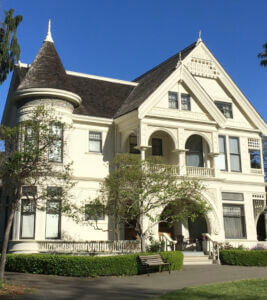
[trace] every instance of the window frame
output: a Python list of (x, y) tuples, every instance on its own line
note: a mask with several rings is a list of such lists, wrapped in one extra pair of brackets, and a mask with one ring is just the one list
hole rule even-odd
[[(261, 150), (259, 149), (249, 149), (251, 148), (248, 149), (250, 160), (250, 169), (257, 170), (261, 170), (262, 168), (262, 161), (261, 156), (262, 158)], [(251, 156), (251, 152), (252, 152), (255, 151), (259, 152), (259, 157), (260, 161), (259, 163), (259, 167), (252, 167), (251, 162), (252, 164)]]
[[(63, 143), (64, 139), (63, 137), (64, 131), (63, 124), (59, 122), (55, 122), (57, 123), (51, 123), (50, 126), (50, 131), (52, 135), (52, 126), (59, 126), (61, 129), (61, 133), (60, 137), (57, 138), (56, 137), (54, 142), (59, 141), (60, 141), (60, 150), (61, 154), (60, 156), (60, 160), (51, 159), (50, 154), (51, 156), (51, 148), (52, 148), (51, 144), (48, 150), (48, 161), (54, 163), (63, 163)], [(53, 146), (55, 146), (54, 144)]]
[[(135, 148), (137, 145), (137, 136), (132, 134), (132, 135), (129, 136), (129, 153), (132, 154), (140, 154), (140, 150), (139, 150)], [(136, 138), (136, 143), (133, 143), (131, 140), (131, 138)]]
[[(56, 199), (57, 195), (62, 196), (62, 187), (53, 186), (49, 186), (47, 189), (47, 197), (50, 199), (47, 199), (46, 204), (46, 214), (45, 233), (45, 239), (50, 240), (62, 239), (61, 238), (61, 221), (62, 213), (61, 215), (62, 207), (62, 203), (60, 199)], [(58, 233), (57, 237), (48, 237), (47, 234), (47, 215), (50, 214), (52, 214), (47, 212), (48, 204), (49, 202), (58, 203)], [(57, 192), (51, 193), (49, 196), (49, 190), (50, 188), (52, 192), (52, 189), (57, 190)], [(55, 213), (52, 215), (56, 215)]]
[[(233, 136), (229, 136), (228, 139), (229, 144), (229, 148), (230, 164), (230, 168), (231, 172), (240, 173), (242, 172), (241, 156), (240, 141), (239, 137)], [(231, 157), (232, 156), (238, 156), (239, 158), (240, 169), (239, 171), (235, 170), (232, 170)], [(238, 147), (238, 152), (239, 152), (238, 154), (234, 153), (231, 153), (230, 140), (231, 139), (235, 139), (239, 142), (237, 143)]]
[[(219, 156), (222, 155), (226, 156), (225, 157), (225, 167), (227, 168), (223, 169), (220, 169), (220, 171), (228, 171), (228, 159), (227, 155), (228, 157), (227, 145), (226, 140), (226, 136), (222, 135), (220, 135), (218, 136), (219, 148)], [(220, 138), (223, 138), (224, 142), (224, 148), (225, 152), (220, 152)]]
[[(168, 91), (168, 108), (171, 109), (179, 109), (179, 97), (178, 92), (170, 91)], [(175, 94), (176, 99), (174, 100), (169, 98), (172, 96), (174, 96)], [(174, 102), (175, 104), (173, 107)]]
[[(191, 96), (189, 94), (185, 93), (181, 93), (180, 95), (181, 103), (181, 110), (187, 111), (191, 111)], [(183, 97), (186, 97), (187, 102), (188, 100), (187, 106), (188, 104), (188, 109), (183, 108)]]
[[(35, 238), (36, 220), (36, 205), (32, 203), (31, 202), (33, 202), (29, 199), (23, 197), (21, 200), (21, 205), (20, 222), (20, 239), (25, 239), (34, 240)], [(24, 237), (22, 236), (23, 230), (23, 216), (26, 215), (34, 215), (33, 228), (33, 236), (31, 237)], [(30, 202), (30, 204), (32, 204), (33, 210), (32, 212), (28, 213), (26, 212), (25, 214), (24, 209), (24, 207), (23, 202), (26, 201)]]
[[(103, 153), (102, 142), (103, 139), (102, 138), (103, 136), (101, 131), (89, 131), (89, 136), (88, 143), (89, 143), (88, 147), (88, 151), (91, 153)], [(99, 142), (100, 146), (100, 151), (98, 151), (90, 150), (90, 141)], [(90, 138), (90, 134), (98, 134), (100, 135), (100, 139), (98, 139)]]
[[(233, 119), (233, 106), (231, 102), (219, 101), (215, 100), (217, 101), (214, 101), (215, 104), (220, 111), (224, 116), (225, 118), (229, 119)], [(224, 111), (225, 109), (226, 108), (222, 106), (226, 106), (230, 107), (230, 117), (226, 116), (226, 111)]]
[[(244, 204), (237, 204), (227, 203), (223, 203), (222, 207), (223, 209), (223, 215), (224, 227), (224, 231), (225, 239), (247, 239), (247, 233), (245, 213), (245, 208)], [(242, 237), (230, 237), (226, 235), (225, 226), (225, 217), (227, 217), (228, 216), (224, 214), (224, 207), (240, 207), (241, 209), (241, 215), (239, 218), (241, 222), (242, 230)], [(230, 217), (229, 215), (228, 217)]]

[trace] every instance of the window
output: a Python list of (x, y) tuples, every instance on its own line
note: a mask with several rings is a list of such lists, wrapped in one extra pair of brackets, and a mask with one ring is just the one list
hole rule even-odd
[(90, 131), (89, 134), (89, 152), (97, 152), (101, 153), (102, 151), (102, 136), (101, 132), (94, 132)]
[(49, 151), (49, 161), (52, 162), (56, 162), (61, 163), (63, 160), (63, 128), (62, 124), (58, 123), (54, 123), (53, 125), (52, 123), (50, 127), (51, 131), (51, 138), (52, 140)]
[(129, 150), (131, 151), (128, 151), (132, 154), (140, 154), (140, 151), (134, 147), (138, 146), (137, 145), (137, 137), (133, 135), (130, 135), (129, 140)]
[(227, 192), (222, 192), (222, 200), (227, 201), (244, 201), (244, 197), (243, 193), (239, 193)]
[(176, 109), (178, 109), (178, 93), (176, 92), (169, 92), (168, 94), (169, 108)]
[[(96, 221), (101, 220), (105, 220), (104, 207), (104, 206), (100, 204), (95, 206), (94, 206), (90, 204), (86, 204), (85, 207), (85, 219), (86, 221), (91, 220)], [(93, 214), (92, 211), (97, 212)]]
[(162, 156), (163, 155), (162, 148), (162, 139), (158, 138), (152, 138), (152, 155), (158, 156)]
[(246, 237), (245, 222), (244, 209), (243, 205), (228, 205), (224, 204), (223, 207), (224, 226), (225, 232), (225, 238), (235, 239), (244, 238)]
[(226, 145), (226, 141), (225, 136), (219, 136), (219, 153), (220, 153), (218, 157), (217, 158), (217, 163), (220, 170), (226, 171), (228, 170), (227, 163), (227, 156)]
[(190, 95), (186, 94), (181, 94), (181, 106), (182, 110), (186, 110), (190, 111), (191, 109)]
[(21, 202), (21, 220), (20, 237), (23, 239), (34, 239), (35, 231), (35, 205), (32, 200), (26, 199), (22, 199)]
[(217, 101), (215, 101), (215, 103), (218, 108), (223, 114), (226, 118), (233, 118), (232, 107), (232, 103)]
[(186, 143), (186, 149), (188, 150), (186, 153), (186, 166), (200, 167), (204, 167), (203, 152), (203, 141), (201, 136), (197, 135), (193, 135), (191, 136), (190, 136)]
[[(36, 149), (38, 145), (38, 136), (37, 127), (34, 127), (34, 125), (32, 126), (27, 126), (25, 129), (24, 146), (25, 151), (26, 151), (30, 150), (31, 152), (34, 148)], [(37, 126), (36, 124), (35, 126)]]
[(229, 145), (230, 157), (231, 171), (236, 172), (241, 172), (241, 162), (240, 155), (239, 138), (237, 137), (229, 137)]
[(47, 192), (47, 196), (50, 198), (47, 200), (46, 207), (46, 239), (56, 239), (60, 238), (61, 213), (61, 201), (60, 199), (62, 195), (62, 191), (61, 187), (48, 187)]
[(260, 150), (249, 150), (250, 158), (250, 167), (253, 169), (261, 169), (261, 155)]

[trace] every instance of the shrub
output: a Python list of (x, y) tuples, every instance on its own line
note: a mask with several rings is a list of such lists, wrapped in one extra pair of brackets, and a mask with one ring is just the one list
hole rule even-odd
[(222, 264), (232, 265), (249, 266), (267, 266), (267, 251), (265, 250), (221, 250), (220, 253), (220, 259)]
[(164, 251), (164, 248), (165, 244), (164, 240), (159, 241), (151, 239), (150, 241), (150, 245), (146, 248), (147, 252), (160, 252)]
[[(139, 263), (138, 254), (131, 254), (112, 256), (76, 256), (49, 254), (7, 254), (6, 271), (29, 273), (43, 274), (67, 276), (88, 277), (120, 275), (136, 275), (142, 273), (142, 269)], [(171, 263), (171, 270), (178, 270), (183, 268), (183, 254), (178, 251), (173, 252), (161, 252), (162, 257)], [(150, 255), (150, 253), (144, 253), (141, 255)]]

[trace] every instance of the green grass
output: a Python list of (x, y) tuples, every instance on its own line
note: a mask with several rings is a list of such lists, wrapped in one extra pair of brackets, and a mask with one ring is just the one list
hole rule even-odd
[(168, 300), (174, 300), (179, 299), (184, 300), (202, 300), (206, 299), (233, 300), (255, 300), (260, 300), (267, 299), (267, 279), (262, 279), (256, 280), (248, 280), (236, 281), (224, 283), (207, 285), (196, 287), (190, 288), (186, 288), (169, 293), (165, 294), (158, 298), (153, 298), (153, 300), (157, 300), (161, 299)]

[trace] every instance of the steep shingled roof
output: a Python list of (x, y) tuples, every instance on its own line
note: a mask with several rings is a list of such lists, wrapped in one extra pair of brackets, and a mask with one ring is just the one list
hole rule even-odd
[(182, 61), (196, 46), (196, 42), (186, 48), (171, 57), (144, 74), (135, 79), (134, 81), (139, 83), (127, 98), (115, 115), (115, 118), (130, 112), (138, 108), (163, 82), (176, 68), (179, 58), (181, 52), (181, 57)]
[(48, 41), (44, 41), (41, 48), (38, 53), (28, 71), (26, 75), (17, 88), (18, 90), (32, 88), (51, 88), (72, 91), (73, 88), (62, 63), (55, 48), (54, 43)]
[(125, 84), (109, 80), (97, 79), (83, 76), (68, 74), (65, 71), (60, 59), (52, 42), (45, 41), (37, 55), (33, 63), (29, 68), (21, 67), (17, 67), (18, 75), (20, 82), (17, 89), (32, 88), (53, 88), (66, 90), (75, 93), (81, 97), (82, 101), (79, 107), (74, 110), (75, 114), (109, 118), (115, 118), (128, 113), (138, 108), (163, 82), (175, 70), (181, 52), (181, 59), (183, 59), (195, 48), (196, 44), (195, 42), (188, 47), (174, 55), (149, 71), (134, 80), (139, 85)]

